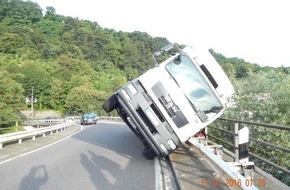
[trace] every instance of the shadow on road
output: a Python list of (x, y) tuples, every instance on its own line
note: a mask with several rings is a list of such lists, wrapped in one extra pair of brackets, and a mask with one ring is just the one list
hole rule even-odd
[(91, 181), (94, 185), (96, 189), (154, 189), (154, 178), (155, 180), (154, 171), (154, 160), (147, 160), (143, 157), (142, 153), (144, 146), (129, 128), (123, 124), (112, 124), (98, 123), (97, 126), (84, 127), (83, 132), (73, 136), (73, 138), (89, 143), (91, 148), (84, 151), (80, 156), (81, 163), (88, 173)]
[(115, 185), (116, 184), (116, 180), (115, 176), (112, 176), (120, 169), (116, 163), (112, 161), (107, 158), (96, 154), (92, 152), (89, 152), (90, 155), (81, 154), (80, 156), (81, 160), (81, 164), (85, 167), (89, 174), (91, 180), (97, 189), (101, 189), (105, 187), (111, 187)]
[(121, 123), (115, 123), (117, 124), (112, 123), (108, 124), (99, 122), (97, 126), (84, 126), (83, 131), (86, 131), (84, 136), (84, 133), (79, 133), (73, 136), (73, 138), (84, 141), (91, 144), (107, 149), (114, 151), (123, 156), (131, 158), (136, 157), (144, 159), (142, 154), (144, 147), (140, 141), (135, 135), (125, 124)]
[[(40, 166), (35, 166), (31, 168), (30, 172), (23, 178), (21, 182), (18, 190), (25, 190), (29, 189), (34, 190), (38, 190), (42, 188), (40, 187), (46, 184), (48, 180), (48, 176), (46, 168), (44, 165), (38, 165)], [(12, 178), (11, 180), (13, 180)]]

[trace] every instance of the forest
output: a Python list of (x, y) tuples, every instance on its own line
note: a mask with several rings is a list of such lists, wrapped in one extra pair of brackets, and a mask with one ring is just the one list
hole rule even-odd
[[(7, 127), (15, 124), (15, 121), (20, 120), (18, 110), (29, 109), (31, 104), (25, 100), (30, 99), (32, 91), (35, 98), (34, 110), (56, 110), (65, 115), (76, 115), (93, 110), (102, 115), (106, 114), (101, 108), (101, 104), (117, 89), (122, 86), (129, 80), (141, 74), (155, 65), (151, 55), (157, 50), (170, 43), (165, 37), (153, 37), (142, 31), (128, 32), (117, 31), (113, 29), (103, 28), (96, 22), (56, 14), (56, 10), (52, 7), (48, 7), (44, 10), (36, 3), (30, 1), (12, 0), (0, 0), (0, 92), (1, 104), (0, 127)], [(210, 52), (220, 64), (235, 86), (237, 107), (235, 110), (230, 110), (232, 118), (249, 119), (249, 110), (251, 114), (251, 120), (282, 125), (290, 125), (289, 111), (290, 101), (290, 67), (261, 67), (257, 64), (251, 63), (237, 57), (228, 58), (210, 48)]]
[[(155, 51), (171, 43), (164, 37), (152, 37), (148, 33), (140, 31), (130, 32), (117, 31), (113, 29), (104, 28), (94, 21), (85, 20), (57, 14), (53, 7), (48, 7), (44, 10), (36, 3), (30, 1), (12, 0), (0, 0), (0, 121), (0, 129), (8, 128), (14, 126), (16, 122), (22, 122), (18, 111), (30, 109), (31, 104), (29, 102), (32, 92), (35, 99), (34, 107), (35, 111), (50, 110), (56, 110), (64, 116), (81, 114), (88, 111), (95, 111), (100, 115), (106, 115), (100, 105), (117, 89), (124, 85), (127, 81), (138, 76), (154, 66), (152, 56)], [(250, 63), (239, 57), (227, 57), (209, 48), (210, 52), (218, 62), (229, 77), (235, 88), (236, 94), (235, 98), (236, 106), (227, 110), (225, 117), (233, 119), (239, 119), (281, 125), (290, 126), (290, 67), (262, 67), (255, 63)], [(282, 138), (284, 147), (290, 148), (290, 135), (279, 133), (272, 134), (267, 133), (259, 139), (269, 139), (273, 142), (279, 142)], [(289, 159), (281, 160), (285, 167), (290, 165)]]

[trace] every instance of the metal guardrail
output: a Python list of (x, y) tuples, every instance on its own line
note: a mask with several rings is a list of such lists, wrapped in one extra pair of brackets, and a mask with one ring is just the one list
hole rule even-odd
[[(247, 127), (259, 127), (278, 130), (283, 131), (290, 132), (290, 127), (278, 125), (273, 125), (264, 123), (260, 123), (248, 121), (244, 121), (232, 119), (220, 118), (215, 121), (212, 125), (207, 128), (212, 132), (208, 134), (208, 138), (213, 138), (209, 140), (215, 142), (217, 141), (227, 146), (232, 150), (224, 149), (224, 152), (231, 156), (236, 162), (238, 159), (238, 132), (240, 128)], [(251, 146), (251, 143), (259, 144), (261, 146), (265, 148), (269, 148), (276, 151), (278, 150), (285, 155), (290, 153), (290, 149), (286, 147), (282, 147), (282, 146), (261, 140), (257, 139), (250, 134), (249, 140)], [(290, 170), (277, 164), (273, 162), (269, 161), (269, 158), (264, 158), (256, 153), (249, 151), (249, 155), (253, 158), (258, 160), (263, 163), (276, 169), (283, 172), (286, 175), (290, 175)], [(223, 137), (227, 136), (232, 139), (222, 139), (213, 134), (216, 132), (223, 135)]]
[[(21, 124), (30, 125), (45, 126), (49, 126), (58, 124), (63, 123), (67, 121), (71, 121), (80, 120), (81, 117), (79, 116), (75, 116), (73, 117), (62, 118), (48, 119), (32, 119), (23, 121), (23, 123)], [(119, 117), (103, 116), (99, 116), (99, 120), (110, 120), (121, 121), (123, 120)]]
[[(224, 180), (229, 189), (253, 190), (258, 190), (254, 183), (252, 183), (253, 178), (252, 169), (253, 163), (249, 163), (251, 162), (241, 164), (236, 162), (230, 163), (232, 162), (225, 162), (221, 157), (221, 153), (220, 146), (210, 146), (206, 145), (206, 139), (204, 144), (201, 139), (197, 138), (192, 138), (188, 140), (188, 144), (190, 144), (190, 150), (192, 150), (196, 153), (212, 167), (212, 169), (216, 172), (215, 176), (219, 176), (221, 177), (215, 180), (216, 184), (212, 186), (214, 184), (209, 185), (215, 188), (221, 186), (221, 180)], [(209, 187), (208, 185), (204, 187)]]
[(26, 120), (22, 122), (22, 125), (30, 125), (45, 126), (49, 126), (63, 123), (67, 121), (67, 119), (65, 118), (57, 118), (53, 119), (32, 119)]
[[(38, 136), (41, 135), (45, 136), (47, 132), (53, 133), (53, 131), (63, 130), (75, 123), (75, 121), (80, 119), (80, 116), (76, 116), (72, 117), (63, 118), (47, 119), (35, 119), (25, 120), (23, 123), (27, 125), (35, 125), (39, 127), (42, 126), (50, 126), (52, 127), (38, 128), (32, 131), (18, 131), (18, 132), (1, 135), (0, 136), (0, 148), (3, 148), (4, 144), (4, 143), (11, 142), (15, 142), (22, 143), (23, 139), (27, 139), (30, 138), (35, 139), (37, 135)], [(99, 120), (101, 120), (122, 121), (123, 120), (119, 117), (103, 116), (99, 116)]]
[(75, 122), (71, 121), (70, 122), (66, 122), (58, 125), (50, 126), (52, 127), (39, 128), (32, 131), (25, 131), (0, 135), (0, 148), (3, 148), (5, 142), (6, 143), (10, 142), (14, 142), (23, 143), (21, 142), (25, 139), (31, 138), (34, 140), (38, 135), (44, 136), (48, 133), (53, 134), (51, 133), (56, 132), (64, 130), (75, 124)]
[[(219, 118), (219, 119), (215, 121), (213, 127), (209, 127), (212, 129), (220, 131), (223, 133), (229, 134), (232, 138), (232, 143), (229, 142), (221, 139), (213, 135), (208, 134), (208, 136), (213, 138), (226, 144), (233, 147), (235, 151), (228, 153), (236, 159), (237, 161), (238, 157), (238, 143), (237, 138), (238, 130), (242, 128), (244, 123), (248, 127), (254, 126), (270, 128), (275, 129), (284, 130), (290, 132), (290, 127), (283, 126), (279, 125), (273, 125), (262, 123), (252, 122), (248, 121), (244, 121), (231, 119)], [(256, 143), (260, 144), (266, 147), (270, 147), (275, 149), (276, 150), (280, 150), (284, 152), (285, 153), (290, 153), (290, 149), (277, 145), (250, 137), (250, 142), (252, 141)], [(268, 164), (288, 174), (290, 174), (290, 170), (287, 169), (267, 160), (266, 158), (263, 158), (259, 156), (252, 152), (248, 152), (251, 156)], [(225, 126), (225, 122), (229, 122), (228, 126), (230, 125), (233, 130), (231, 131), (226, 130), (221, 128), (218, 128), (218, 126)], [(223, 122), (222, 124), (220, 123)]]
[(116, 117), (104, 116), (99, 116), (99, 119), (102, 120), (108, 120), (119, 121), (123, 121), (120, 117)]

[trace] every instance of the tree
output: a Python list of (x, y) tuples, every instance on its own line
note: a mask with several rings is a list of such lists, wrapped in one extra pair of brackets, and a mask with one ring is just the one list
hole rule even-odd
[[(235, 88), (237, 93), (238, 101), (238, 114), (242, 112), (249, 111), (253, 113), (252, 120), (257, 121), (268, 123), (274, 123), (282, 125), (289, 125), (290, 123), (288, 117), (287, 117), (290, 113), (289, 109), (290, 103), (289, 97), (290, 91), (290, 75), (285, 74), (280, 72), (270, 71), (272, 72), (262, 72), (257, 73), (250, 73), (248, 77), (241, 80), (235, 81)], [(243, 118), (245, 119), (249, 119), (251, 118)]]
[(244, 78), (248, 77), (248, 69), (246, 65), (244, 64), (236, 66), (235, 72), (236, 71), (235, 73), (235, 77), (238, 78)]
[(50, 99), (49, 94), (50, 89), (50, 85), (52, 82), (52, 78), (50, 74), (45, 69), (42, 65), (42, 63), (37, 61), (32, 61), (26, 60), (21, 63), (19, 73), (20, 71), (23, 75), (24, 77), (21, 81), (17, 81), (22, 83), (25, 90), (25, 94), (27, 97), (31, 95), (31, 88), (34, 87), (34, 95), (38, 100), (36, 105), (35, 103), (35, 107), (39, 109), (43, 109), (44, 107), (49, 106)]
[(25, 42), (18, 34), (12, 33), (5, 33), (5, 34), (0, 36), (0, 52), (12, 54), (16, 54), (21, 47), (25, 46)]
[(98, 92), (94, 89), (90, 87), (86, 86), (77, 86), (79, 87), (75, 87), (70, 90), (65, 101), (65, 107), (68, 113), (84, 113), (90, 111), (98, 110), (99, 109), (97, 104), (96, 103), (98, 100)]
[(43, 16), (41, 7), (36, 3), (29, 1), (25, 2), (21, 0), (1, 0), (0, 5), (0, 22), (1, 20), (8, 25), (28, 25), (28, 24), (37, 22), (42, 19)]
[(66, 94), (64, 84), (61, 80), (55, 79), (52, 81), (50, 92), (50, 108), (54, 110), (59, 110), (64, 111), (63, 105), (65, 104)]
[(5, 71), (0, 71), (0, 100), (1, 98), (0, 107), (1, 111), (0, 118), (0, 127), (3, 127), (8, 126), (13, 124), (14, 122), (19, 121), (19, 117), (17, 116), (17, 112), (24, 108), (25, 102), (25, 97), (23, 96), (24, 90), (21, 85), (10, 77), (8, 72), (4, 70)]
[(45, 17), (45, 18), (51, 20), (55, 20), (56, 16), (56, 11), (54, 7), (50, 6), (48, 6), (47, 8), (46, 6)]

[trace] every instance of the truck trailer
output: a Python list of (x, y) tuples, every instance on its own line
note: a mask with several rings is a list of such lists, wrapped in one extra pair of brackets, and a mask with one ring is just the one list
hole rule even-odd
[[(102, 107), (107, 113), (116, 110), (120, 117), (137, 136), (140, 139), (144, 146), (143, 154), (146, 159), (153, 159), (156, 155), (159, 157), (166, 157), (177, 148), (180, 144), (185, 142), (190, 138), (198, 133), (222, 115), (230, 102), (235, 92), (233, 87), (229, 79), (218, 63), (209, 52), (189, 46), (180, 49), (175, 45), (170, 44), (154, 53), (153, 56), (156, 66), (149, 70), (140, 76), (130, 81), (111, 95), (103, 104)], [(158, 55), (168, 55), (168, 58), (160, 63), (157, 61)]]

